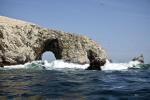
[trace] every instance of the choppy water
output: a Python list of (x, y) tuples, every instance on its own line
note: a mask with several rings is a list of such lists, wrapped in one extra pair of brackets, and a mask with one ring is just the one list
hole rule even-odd
[(54, 70), (56, 69), (51, 70), (47, 70), (23, 69), (18, 69), (0, 70), (0, 100), (10, 99), (15, 100), (69, 100), (128, 100), (149, 100), (150, 96), (150, 65), (146, 64), (148, 65), (142, 65), (141, 68), (132, 69), (116, 71), (95, 71), (79, 69), (65, 69)]

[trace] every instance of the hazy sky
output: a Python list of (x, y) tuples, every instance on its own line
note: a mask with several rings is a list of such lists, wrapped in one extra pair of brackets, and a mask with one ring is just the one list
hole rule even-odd
[(144, 54), (146, 63), (150, 63), (150, 6), (150, 0), (0, 0), (0, 15), (6, 16), (19, 19), (24, 20), (35, 23), (44, 27), (56, 29), (68, 32), (71, 32), (88, 36), (96, 41), (102, 45), (107, 51), (110, 58), (114, 61), (120, 62), (125, 62), (142, 53)]

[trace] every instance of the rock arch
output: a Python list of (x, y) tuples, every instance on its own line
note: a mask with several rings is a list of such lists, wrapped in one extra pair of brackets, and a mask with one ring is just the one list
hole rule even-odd
[[(101, 66), (106, 59), (107, 58), (105, 50), (97, 43), (91, 39), (85, 36), (75, 35), (73, 34), (60, 31), (43, 28), (36, 25), (25, 22), (19, 21), (18, 20), (16, 24), (15, 21), (17, 20), (9, 19), (9, 23), (8, 25), (7, 20), (2, 25), (0, 22), (0, 66), (6, 65), (10, 65), (24, 63), (30, 61), (37, 60), (41, 59), (41, 55), (46, 51), (50, 51), (54, 53), (56, 59), (62, 59), (65, 61), (82, 64), (93, 62), (95, 61), (99, 63), (98, 66)], [(1, 18), (0, 16), (0, 20), (1, 22)], [(10, 23), (12, 22), (13, 24)]]

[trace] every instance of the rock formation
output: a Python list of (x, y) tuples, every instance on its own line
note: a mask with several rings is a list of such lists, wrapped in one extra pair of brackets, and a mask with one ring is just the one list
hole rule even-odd
[(40, 60), (42, 55), (45, 51), (49, 51), (53, 52), (57, 60), (58, 59), (62, 59), (65, 61), (82, 64), (93, 62), (96, 60), (96, 62), (99, 61), (99, 67), (101, 64), (101, 62), (105, 62), (106, 57), (106, 53), (104, 49), (98, 44), (89, 38), (85, 36), (82, 36), (69, 33), (56, 30), (48, 29), (40, 27), (37, 25), (29, 23), (22, 21), (0, 16), (0, 66), (8, 65), (21, 64), (31, 61), (36, 60)]
[(144, 57), (142, 53), (140, 56), (136, 57), (133, 58), (132, 61), (139, 61), (140, 63), (144, 63)]

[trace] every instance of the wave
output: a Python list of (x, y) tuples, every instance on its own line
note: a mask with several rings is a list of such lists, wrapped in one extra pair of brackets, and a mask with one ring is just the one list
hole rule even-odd
[(128, 63), (110, 63), (109, 60), (106, 60), (106, 64), (100, 68), (102, 68), (102, 70), (125, 70), (133, 68), (140, 68), (140, 66), (137, 66), (141, 64), (141, 62), (137, 61), (131, 61)]
[(4, 66), (4, 69), (36, 69), (43, 70), (41, 69), (46, 70), (61, 69), (65, 69), (63, 68), (70, 69), (86, 69), (89, 65), (90, 64), (85, 64), (83, 65), (71, 63), (65, 62), (62, 60), (55, 60), (51, 62), (49, 62), (46, 60), (44, 61), (34, 61), (26, 63), (23, 65), (16, 65), (8, 66)]
[[(85, 64), (83, 65), (71, 63), (65, 62), (62, 60), (55, 60), (51, 62), (49, 62), (45, 60), (46, 61), (34, 61), (26, 63), (22, 65), (21, 64), (19, 65), (3, 66), (5, 67), (0, 69), (4, 69), (28, 69), (43, 70), (50, 70), (65, 69), (87, 69), (89, 65), (90, 64)], [(107, 60), (106, 59), (106, 64), (103, 66), (101, 66), (102, 71), (103, 70), (121, 70), (136, 69), (146, 69), (150, 68), (150, 65), (148, 64), (142, 64), (138, 61), (131, 61), (128, 63), (111, 63)]]

